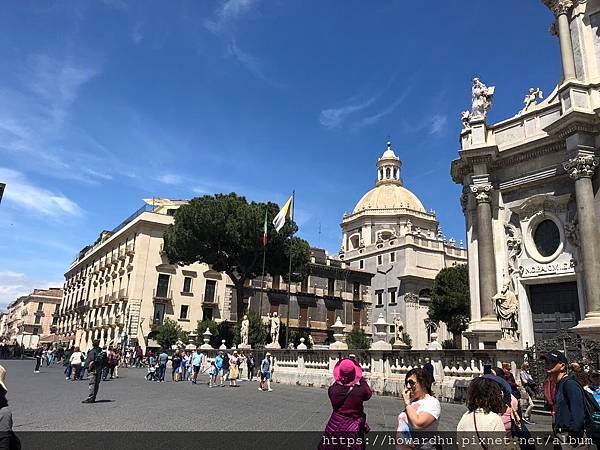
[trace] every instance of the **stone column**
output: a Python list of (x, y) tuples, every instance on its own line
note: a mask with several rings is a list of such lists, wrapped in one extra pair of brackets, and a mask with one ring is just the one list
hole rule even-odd
[(580, 249), (584, 272), (586, 304), (586, 318), (600, 318), (600, 246), (598, 240), (598, 225), (595, 211), (593, 187), (591, 178), (600, 161), (597, 157), (590, 155), (581, 155), (570, 159), (562, 164), (572, 180), (575, 180), (575, 188), (577, 208), (577, 214), (581, 245)]
[(573, 0), (543, 0), (545, 4), (549, 7), (557, 18), (558, 30), (558, 35), (560, 43), (561, 57), (563, 68), (564, 80), (576, 79), (576, 75), (574, 59), (569, 23), (568, 14), (573, 5)]
[(477, 227), (479, 282), (481, 320), (496, 320), (492, 300), (497, 290), (492, 221), (491, 196), (492, 186), (489, 184), (475, 184), (470, 186), (471, 191), (475, 197), (477, 205)]

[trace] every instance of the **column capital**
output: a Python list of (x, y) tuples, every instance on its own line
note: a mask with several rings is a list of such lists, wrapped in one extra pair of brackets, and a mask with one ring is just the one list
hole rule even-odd
[(488, 183), (489, 184), (476, 184), (470, 185), (470, 191), (474, 196), (478, 204), (483, 203), (487, 203), (491, 202), (491, 197), (492, 185)]
[(574, 5), (574, 0), (542, 0), (545, 5), (551, 10), (556, 17), (562, 14), (567, 14)]
[(563, 162), (563, 167), (571, 179), (576, 180), (583, 178), (591, 178), (593, 175), (595, 170), (600, 163), (600, 161), (598, 157), (591, 155), (580, 155)]

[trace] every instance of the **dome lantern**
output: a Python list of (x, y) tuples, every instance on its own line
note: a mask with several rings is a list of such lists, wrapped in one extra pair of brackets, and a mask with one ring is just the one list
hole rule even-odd
[(402, 181), (400, 175), (401, 167), (402, 163), (393, 151), (391, 142), (387, 141), (387, 148), (377, 162), (377, 179), (376, 186), (387, 184), (394, 184), (402, 186)]

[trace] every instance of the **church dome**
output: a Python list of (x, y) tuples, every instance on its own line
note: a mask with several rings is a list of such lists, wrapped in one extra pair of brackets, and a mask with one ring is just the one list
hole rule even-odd
[(406, 208), (422, 212), (426, 212), (425, 208), (416, 195), (404, 187), (397, 184), (381, 184), (372, 189), (363, 196), (355, 206), (353, 213), (357, 213), (364, 210), (381, 209)]
[(386, 149), (377, 162), (377, 180), (375, 188), (366, 193), (356, 205), (353, 212), (357, 213), (364, 210), (406, 208), (422, 212), (426, 211), (418, 197), (403, 186), (402, 180), (400, 175), (402, 163), (393, 150), (391, 142), (388, 142)]

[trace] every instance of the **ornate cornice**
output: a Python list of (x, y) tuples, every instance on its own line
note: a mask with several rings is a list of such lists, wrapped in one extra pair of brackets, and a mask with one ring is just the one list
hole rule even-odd
[(567, 14), (574, 5), (574, 0), (542, 0), (545, 5), (551, 10), (556, 17), (562, 14)]
[[(497, 159), (492, 166), (492, 169), (510, 166), (533, 159), (536, 159), (547, 154), (566, 150), (566, 144), (563, 140), (552, 144), (544, 145), (528, 151), (515, 154), (509, 157)], [(503, 156), (501, 152), (499, 156)]]
[(600, 163), (599, 158), (591, 155), (579, 155), (581, 156), (574, 157), (563, 163), (563, 167), (571, 179), (577, 180), (581, 178), (591, 178), (593, 175), (596, 168)]
[(471, 193), (473, 194), (478, 204), (481, 203), (487, 203), (491, 202), (491, 198), (492, 184), (479, 184), (477, 185), (471, 185), (470, 188)]

